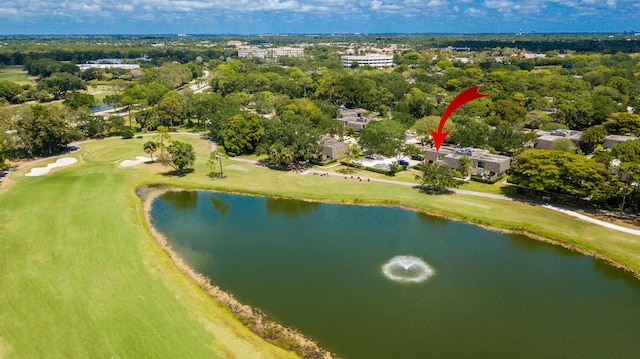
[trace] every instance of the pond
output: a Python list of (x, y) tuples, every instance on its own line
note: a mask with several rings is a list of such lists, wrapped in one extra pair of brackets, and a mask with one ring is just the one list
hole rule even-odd
[(440, 219), (401, 208), (329, 204), (209, 192), (184, 191), (166, 193), (155, 199), (151, 211), (152, 222), (167, 238), (173, 249), (197, 271), (212, 279), (213, 284), (234, 295), (242, 302), (261, 309), (273, 320), (301, 331), (327, 349), (345, 358), (504, 357), (532, 358), (551, 357), (636, 357), (640, 351), (640, 282), (631, 275), (592, 258), (562, 248), (521, 236), (489, 231), (474, 225)]

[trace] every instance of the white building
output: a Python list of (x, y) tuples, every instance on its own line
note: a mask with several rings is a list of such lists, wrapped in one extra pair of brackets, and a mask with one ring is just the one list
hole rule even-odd
[(266, 49), (255, 47), (244, 47), (246, 48), (242, 48), (238, 49), (238, 57), (243, 58), (261, 58), (266, 59), (268, 56), (268, 50)]
[(238, 49), (238, 57), (243, 58), (277, 58), (285, 56), (297, 58), (304, 58), (304, 49), (296, 47), (282, 47), (272, 48), (248, 47), (244, 47)]
[(231, 40), (227, 42), (227, 46), (230, 46), (239, 47), (243, 45), (243, 42), (241, 41), (235, 40)]
[(295, 58), (304, 58), (304, 49), (297, 47), (279, 47), (277, 48), (273, 48), (269, 49), (269, 57), (276, 58), (285, 56)]
[(82, 73), (88, 69), (93, 68), (107, 69), (114, 68), (126, 69), (129, 70), (140, 69), (140, 65), (136, 64), (114, 64), (102, 63), (100, 64), (79, 64), (77, 65), (79, 68)]
[(384, 67), (389, 67), (393, 66), (393, 55), (369, 54), (359, 56), (353, 56), (349, 55), (341, 56), (342, 63), (344, 67), (350, 67), (354, 62), (361, 66), (366, 66), (366, 65), (379, 68)]

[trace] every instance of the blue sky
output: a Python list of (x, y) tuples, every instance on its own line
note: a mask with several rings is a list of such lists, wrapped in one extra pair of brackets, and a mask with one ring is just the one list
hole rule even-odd
[(376, 33), (441, 33), (486, 32), (512, 33), (521, 30), (525, 32), (593, 32), (640, 31), (640, 0), (366, 0), (140, 0), (1, 0), (0, 5), (0, 34), (178, 34), (321, 33), (347, 32)]

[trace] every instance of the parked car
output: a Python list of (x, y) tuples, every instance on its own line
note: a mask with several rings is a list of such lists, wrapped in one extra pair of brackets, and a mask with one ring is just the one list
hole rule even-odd
[(405, 160), (399, 160), (398, 163), (399, 165), (404, 166), (409, 166), (409, 162)]
[(424, 160), (424, 157), (420, 155), (415, 155), (411, 156), (412, 161), (413, 160), (422, 161)]

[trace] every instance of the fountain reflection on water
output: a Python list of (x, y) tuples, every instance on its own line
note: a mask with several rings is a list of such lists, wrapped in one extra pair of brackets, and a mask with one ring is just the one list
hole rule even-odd
[(420, 258), (414, 256), (403, 255), (394, 257), (382, 266), (382, 271), (387, 278), (394, 281), (404, 283), (419, 283), (424, 281), (434, 274), (434, 270)]

